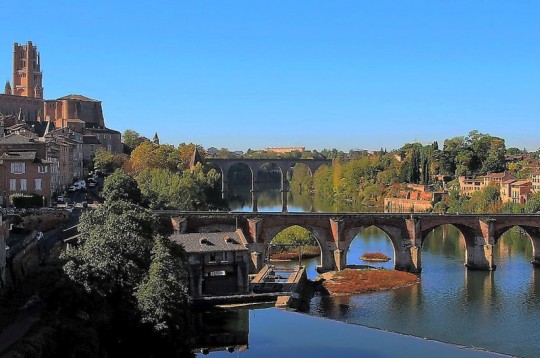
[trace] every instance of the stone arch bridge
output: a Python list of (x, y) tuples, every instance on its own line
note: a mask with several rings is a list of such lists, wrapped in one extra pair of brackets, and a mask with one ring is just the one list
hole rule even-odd
[(171, 231), (182, 233), (228, 231), (238, 230), (245, 236), (251, 255), (251, 273), (257, 273), (262, 266), (271, 240), (281, 231), (290, 226), (298, 225), (311, 232), (321, 246), (321, 259), (320, 272), (345, 269), (348, 249), (354, 238), (360, 231), (371, 226), (375, 226), (385, 232), (392, 243), (394, 250), (394, 267), (398, 270), (413, 272), (420, 272), (422, 268), (421, 249), (424, 241), (430, 232), (440, 226), (449, 224), (454, 226), (460, 231), (466, 246), (466, 252), (464, 263), (469, 269), (486, 270), (494, 270), (496, 266), (494, 261), (493, 248), (508, 229), (517, 226), (521, 228), (528, 234), (531, 241), (533, 252), (532, 264), (540, 266), (540, 214), (499, 214), (455, 215), (384, 213), (265, 213), (156, 211), (161, 223)]
[(252, 188), (252, 212), (258, 212), (258, 186), (257, 173), (262, 165), (271, 163), (275, 165), (280, 169), (281, 175), (281, 186), (282, 208), (282, 212), (287, 212), (287, 194), (289, 190), (289, 183), (287, 177), (287, 172), (296, 164), (303, 164), (307, 166), (312, 174), (321, 166), (325, 164), (331, 164), (333, 160), (325, 159), (296, 159), (292, 158), (288, 159), (246, 159), (241, 158), (237, 159), (205, 159), (205, 162), (215, 165), (220, 169), (222, 181), (222, 197), (226, 199), (228, 191), (228, 173), (231, 167), (238, 164), (244, 164), (250, 169), (252, 180), (251, 184)]

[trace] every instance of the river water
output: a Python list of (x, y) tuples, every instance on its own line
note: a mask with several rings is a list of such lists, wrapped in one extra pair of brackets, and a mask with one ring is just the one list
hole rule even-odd
[[(457, 229), (451, 226), (444, 226), (433, 231), (426, 240), (422, 249), (422, 271), (418, 285), (386, 292), (340, 297), (314, 296), (304, 314), (387, 331), (468, 347), (474, 347), (515, 356), (540, 357), (540, 271), (531, 265), (532, 248), (527, 236), (516, 230), (507, 233), (497, 245), (495, 256), (497, 267), (495, 272), (469, 271), (464, 266), (465, 247)], [(340, 336), (338, 326), (319, 329), (326, 332), (326, 339), (337, 344), (325, 351), (328, 355), (341, 344), (346, 346), (354, 342), (359, 350), (358, 356), (393, 356), (399, 354), (400, 350), (387, 351), (387, 346), (400, 346), (397, 336), (372, 337), (379, 350), (367, 344), (366, 328)], [(265, 341), (266, 328), (283, 319), (281, 311), (267, 309), (261, 311), (253, 310), (246, 314), (251, 319), (248, 349), (235, 352), (243, 357), (258, 356), (252, 354), (264, 347), (270, 349), (276, 345), (265, 345), (277, 337), (271, 336)], [(359, 233), (353, 242), (347, 256), (347, 264), (363, 264), (359, 257), (365, 252), (381, 252), (393, 258), (393, 246), (384, 233), (373, 226)], [(274, 205), (268, 200), (259, 201), (259, 211), (280, 211), (279, 193), (270, 193), (267, 197), (276, 197)], [(299, 205), (291, 196), (289, 211), (304, 211), (313, 210), (313, 204), (303, 198)], [(447, 351), (435, 345), (438, 356), (466, 356), (478, 352), (460, 349)], [(299, 329), (314, 329), (319, 324), (326, 325), (327, 320), (302, 321), (296, 316), (291, 316), (299, 322)], [(304, 260), (310, 279), (317, 275), (315, 268), (320, 259)], [(393, 261), (374, 265), (393, 269)], [(249, 202), (234, 210), (250, 211)], [(280, 330), (283, 340), (290, 336), (290, 330)], [(309, 339), (303, 344), (328, 344)], [(370, 355), (362, 355), (362, 347), (369, 349)], [(426, 346), (419, 351), (433, 349)], [(358, 338), (347, 341), (351, 335)], [(308, 356), (297, 352), (295, 356)]]

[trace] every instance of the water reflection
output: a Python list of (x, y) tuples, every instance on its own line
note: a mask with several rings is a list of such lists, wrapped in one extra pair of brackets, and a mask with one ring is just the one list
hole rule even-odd
[(243, 351), (248, 348), (249, 326), (249, 309), (225, 310), (216, 309), (216, 310), (200, 312), (192, 312), (192, 323), (193, 331), (196, 335), (193, 337), (192, 346), (195, 352), (200, 352), (204, 354), (216, 351), (226, 351), (230, 352), (239, 351)]
[[(387, 292), (341, 297), (314, 296), (308, 309), (308, 314), (356, 324), (468, 346), (481, 347), (490, 350), (525, 357), (536, 357), (540, 346), (540, 269), (534, 269), (530, 261), (532, 257), (532, 247), (530, 239), (521, 229), (511, 229), (502, 236), (494, 248), (494, 258), (498, 270), (491, 272), (467, 270), (464, 266), (465, 258), (465, 241), (457, 228), (449, 225), (436, 228), (425, 238), (422, 248), (422, 271), (418, 285)], [(361, 264), (360, 256), (367, 252), (381, 252), (393, 258), (393, 247), (387, 236), (379, 229), (372, 227), (361, 231), (352, 243), (347, 255), (347, 263), (352, 264)], [(307, 268), (308, 276), (313, 279), (317, 276), (315, 268), (319, 263), (319, 258), (302, 261)], [(266, 211), (281, 211), (279, 200), (273, 206), (269, 198)], [(291, 211), (309, 211), (308, 200)], [(375, 265), (391, 269), (394, 264), (392, 260), (385, 263)], [(319, 210), (335, 211), (324, 209), (316, 202), (312, 205)], [(289, 203), (295, 205), (299, 201), (293, 196)]]
[[(354, 205), (346, 203), (331, 203), (316, 196), (303, 195), (292, 190), (288, 192), (287, 200), (289, 212), (339, 212), (360, 211), (365, 212), (378, 210), (376, 208), (358, 204)], [(257, 198), (258, 211), (265, 212), (281, 212), (281, 195), (279, 183), (261, 183), (258, 187)], [(229, 205), (231, 210), (236, 211), (252, 211), (252, 201), (251, 186), (247, 185), (239, 185), (229, 184)]]

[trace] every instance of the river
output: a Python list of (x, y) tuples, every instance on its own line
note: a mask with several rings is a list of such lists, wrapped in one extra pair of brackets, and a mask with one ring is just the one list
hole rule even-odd
[[(319, 317), (361, 326), (468, 347), (474, 347), (515, 356), (538, 357), (540, 350), (540, 280), (540, 271), (531, 265), (532, 248), (527, 236), (516, 230), (507, 233), (497, 245), (495, 256), (497, 267), (495, 272), (469, 271), (464, 266), (465, 247), (457, 229), (451, 225), (435, 229), (427, 238), (422, 248), (422, 271), (418, 285), (386, 292), (340, 297), (325, 297), (316, 295), (303, 313), (311, 317)], [(372, 337), (373, 341), (379, 350), (372, 346), (366, 328), (341, 335), (339, 325), (324, 328), (326, 341), (317, 341), (317, 333), (312, 333), (312, 337), (301, 342), (305, 345), (333, 346), (327, 342), (341, 342), (323, 352), (330, 354), (342, 344), (346, 346), (354, 342), (362, 356), (362, 348), (372, 353), (364, 356), (395, 356), (400, 350), (388, 351), (387, 339), (394, 342), (390, 346), (403, 344), (396, 336)], [(276, 343), (268, 343), (277, 338), (272, 336), (265, 341), (266, 328), (283, 319), (281, 311), (267, 309), (262, 311), (250, 310), (249, 315), (265, 317), (257, 319), (251, 317), (248, 349), (237, 353), (243, 357), (258, 356), (249, 352), (260, 351), (261, 345), (269, 349), (277, 349)], [(382, 252), (393, 258), (392, 244), (383, 232), (372, 226), (359, 233), (353, 242), (347, 256), (348, 264), (362, 263), (359, 258), (364, 252)], [(259, 211), (280, 211), (279, 192), (262, 194), (265, 199), (259, 202)], [(317, 330), (318, 322), (292, 315), (290, 327), (296, 327), (300, 330)], [(311, 211), (313, 204), (304, 199), (297, 203), (293, 195), (290, 199), (290, 211)], [(466, 356), (477, 351), (459, 349), (450, 353), (441, 348), (438, 356)], [(304, 260), (310, 278), (315, 278), (318, 259)], [(290, 330), (278, 330), (285, 341), (291, 335)], [(393, 261), (375, 265), (392, 269)], [(234, 210), (250, 211), (249, 203)], [(295, 356), (313, 356), (297, 352)], [(276, 198), (273, 204), (265, 198)], [(358, 337), (348, 342), (350, 335)]]

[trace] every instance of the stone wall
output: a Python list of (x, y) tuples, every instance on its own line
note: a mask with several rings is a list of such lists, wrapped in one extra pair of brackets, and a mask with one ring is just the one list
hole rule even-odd
[(47, 211), (41, 210), (22, 216), (20, 222), (16, 224), (16, 226), (25, 229), (43, 231), (47, 231), (58, 227), (68, 221), (70, 217), (70, 212), (66, 210), (57, 209), (59, 210), (49, 210)]
[(19, 251), (9, 258), (7, 262), (6, 282), (6, 286), (13, 286), (21, 283), (24, 279), (38, 270), (39, 266), (39, 253), (38, 244), (35, 240), (25, 245), (24, 249)]
[(433, 203), (430, 201), (421, 200), (417, 200), (398, 198), (384, 198), (384, 204), (385, 212), (430, 212), (433, 208)]

